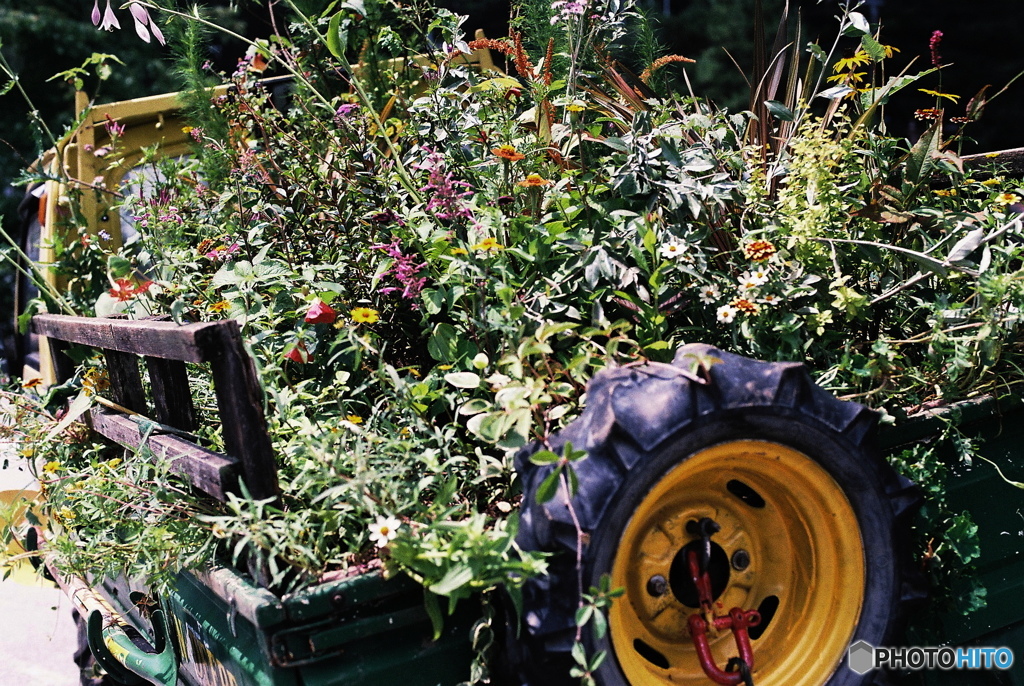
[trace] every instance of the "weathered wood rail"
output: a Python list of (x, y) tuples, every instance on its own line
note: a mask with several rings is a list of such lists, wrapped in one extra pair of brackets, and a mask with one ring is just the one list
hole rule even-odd
[[(172, 470), (188, 478), (195, 487), (224, 502), (229, 493), (240, 493), (240, 480), (253, 498), (261, 499), (279, 496), (276, 467), (264, 415), (261, 391), (253, 361), (243, 346), (238, 325), (234, 320), (181, 325), (169, 321), (79, 317), (62, 315), (38, 315), (32, 318), (32, 331), (48, 340), (58, 384), (72, 378), (76, 366), (64, 352), (72, 345), (83, 345), (101, 350), (109, 373), (111, 399), (125, 411), (104, 406), (90, 410), (91, 429), (134, 451), (144, 444), (155, 454), (170, 459)], [(224, 455), (200, 446), (191, 434), (197, 429), (197, 418), (185, 363), (208, 363), (212, 374), (226, 451)], [(150, 378), (152, 416), (139, 363), (144, 363)]]

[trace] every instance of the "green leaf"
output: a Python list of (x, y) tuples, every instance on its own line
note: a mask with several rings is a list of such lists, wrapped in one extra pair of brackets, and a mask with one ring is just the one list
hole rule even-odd
[(327, 48), (336, 59), (344, 59), (344, 49), (347, 42), (347, 33), (346, 31), (345, 42), (342, 41), (341, 30), (341, 21), (343, 17), (344, 11), (338, 11), (331, 19), (329, 23), (326, 36)]
[(879, 62), (885, 59), (886, 53), (884, 46), (876, 40), (869, 34), (865, 34), (861, 39), (861, 47), (871, 58), (875, 62)]
[(549, 502), (554, 499), (559, 487), (561, 470), (560, 468), (555, 468), (544, 480), (538, 488), (535, 494), (535, 499), (538, 504)]
[(934, 165), (934, 154), (938, 152), (941, 138), (941, 120), (936, 120), (921, 136), (911, 150), (907, 160), (905, 176), (906, 180), (914, 185), (918, 185), (924, 182), (929, 172)]
[(769, 100), (764, 103), (770, 114), (780, 121), (791, 122), (795, 120), (795, 114), (787, 107), (783, 103), (773, 100)]
[(844, 31), (844, 35), (862, 35), (870, 33), (870, 25), (865, 16), (858, 12), (849, 12), (848, 17), (849, 23)]
[(463, 371), (465, 372), (454, 372), (446, 374), (444, 378), (450, 384), (459, 388), (472, 389), (479, 388), (481, 379), (477, 373)]
[(443, 618), (437, 595), (424, 588), (424, 603), (426, 611), (431, 621), (433, 632), (433, 640), (440, 638), (443, 628)]
[(109, 255), (107, 262), (107, 270), (111, 278), (116, 279), (127, 277), (132, 271), (132, 267), (131, 262), (123, 257), (116, 255)]
[(470, 566), (463, 564), (459, 564), (449, 569), (442, 579), (436, 583), (429, 586), (429, 591), (434, 594), (446, 596), (450, 596), (474, 579), (474, 572)]
[(46, 438), (47, 443), (62, 432), (85, 413), (93, 404), (92, 398), (83, 389), (71, 404), (68, 409), (65, 415), (59, 423), (51, 429)]
[(457, 350), (457, 336), (455, 328), (451, 325), (446, 323), (440, 323), (435, 328), (433, 333), (427, 342), (427, 350), (431, 357), (436, 360), (443, 363), (449, 363), (454, 362)]
[(529, 457), (530, 463), (537, 465), (544, 465), (557, 463), (561, 458), (559, 455), (549, 450), (542, 450), (535, 453)]

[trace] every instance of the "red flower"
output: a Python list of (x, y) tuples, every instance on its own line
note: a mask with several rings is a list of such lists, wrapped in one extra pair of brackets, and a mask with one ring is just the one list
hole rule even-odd
[(321, 300), (317, 300), (307, 311), (304, 318), (305, 322), (313, 324), (321, 324), (319, 323), (329, 324), (335, 322), (337, 314), (332, 308)]
[(285, 355), (284, 358), (290, 360), (299, 364), (303, 364), (311, 362), (313, 358), (307, 350), (303, 342), (300, 342)]
[(152, 282), (148, 280), (138, 284), (133, 283), (130, 279), (121, 278), (115, 280), (112, 288), (108, 291), (110, 295), (119, 301), (127, 301), (138, 295), (147, 291), (152, 284)]

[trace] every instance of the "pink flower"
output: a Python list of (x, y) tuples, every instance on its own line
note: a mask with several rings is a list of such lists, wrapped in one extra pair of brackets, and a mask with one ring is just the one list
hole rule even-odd
[(94, 6), (92, 10), (91, 16), (91, 20), (94, 26), (99, 26), (101, 19), (101, 14), (98, 5), (98, 0), (94, 0)]
[(147, 9), (136, 3), (130, 3), (129, 8), (134, 21), (137, 34), (145, 42), (150, 42), (150, 33), (162, 45), (166, 44), (164, 37), (160, 30), (149, 14)]
[(109, 0), (107, 0), (102, 22), (99, 26), (100, 29), (109, 31), (115, 28), (120, 29), (120, 24), (112, 8)]
[(306, 312), (304, 319), (305, 323), (317, 324), (321, 323), (328, 324), (332, 323), (336, 320), (337, 314), (332, 308), (321, 300), (317, 300)]

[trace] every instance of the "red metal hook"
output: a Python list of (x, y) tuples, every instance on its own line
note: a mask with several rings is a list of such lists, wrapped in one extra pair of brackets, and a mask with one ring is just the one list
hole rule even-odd
[(702, 668), (707, 676), (716, 683), (725, 686), (735, 686), (741, 683), (745, 678), (741, 672), (730, 672), (720, 669), (714, 662), (707, 635), (709, 628), (709, 620), (705, 619), (705, 613), (716, 630), (731, 630), (741, 659), (749, 670), (753, 669), (754, 662), (752, 649), (748, 632), (749, 627), (758, 625), (762, 619), (756, 610), (743, 610), (738, 607), (732, 608), (726, 616), (714, 616), (711, 580), (707, 570), (702, 570), (697, 552), (690, 550), (687, 556), (688, 569), (698, 592), (702, 612), (695, 613), (689, 617), (688, 626)]
[[(700, 613), (694, 613), (688, 620), (689, 629), (702, 667), (706, 675), (713, 681), (724, 686), (734, 686), (742, 682), (743, 676), (738, 672), (728, 672), (721, 669), (714, 662), (707, 636), (708, 624)], [(728, 616), (714, 617), (713, 622), (715, 628), (720, 630), (731, 629), (741, 659), (746, 663), (748, 668), (753, 669), (753, 654), (747, 629), (760, 623), (760, 614), (754, 610), (745, 611), (738, 607), (730, 610)]]

